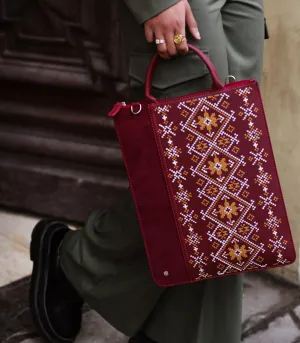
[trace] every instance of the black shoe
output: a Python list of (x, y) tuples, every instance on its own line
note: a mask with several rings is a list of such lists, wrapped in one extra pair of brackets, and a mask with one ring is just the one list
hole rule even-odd
[(30, 289), (30, 306), (34, 323), (38, 331), (48, 342), (55, 343), (69, 343), (74, 341), (81, 328), (82, 309), (83, 301), (67, 279), (60, 266), (59, 257), (59, 249), (65, 235), (70, 230), (65, 224), (54, 221), (48, 221), (44, 220), (39, 222), (33, 230), (30, 251), (33, 264), (33, 270)]

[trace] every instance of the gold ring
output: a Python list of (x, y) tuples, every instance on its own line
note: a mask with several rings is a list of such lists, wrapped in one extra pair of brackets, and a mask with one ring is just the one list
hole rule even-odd
[(184, 35), (180, 34), (176, 34), (174, 37), (174, 39), (173, 39), (175, 44), (178, 45), (179, 45), (185, 41), (186, 39)]

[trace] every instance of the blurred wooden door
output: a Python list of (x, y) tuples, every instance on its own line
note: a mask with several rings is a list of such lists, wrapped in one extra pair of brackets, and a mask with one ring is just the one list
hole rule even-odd
[[(110, 82), (113, 77), (119, 88), (123, 85), (125, 68), (121, 54), (121, 40), (119, 32), (117, 13), (117, 1), (91, 0), (0, 0), (0, 202), (0, 206), (34, 213), (45, 216), (53, 216), (82, 222), (91, 210), (105, 206), (122, 193), (128, 186), (112, 122), (106, 115), (117, 95), (113, 91), (115, 83)], [(108, 46), (107, 42), (114, 42), (114, 46)]]

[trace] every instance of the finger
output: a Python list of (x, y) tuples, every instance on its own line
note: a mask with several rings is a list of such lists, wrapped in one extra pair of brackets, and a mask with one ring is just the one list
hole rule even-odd
[(154, 40), (154, 32), (150, 26), (145, 24), (144, 28), (146, 40), (150, 43), (152, 43)]
[(180, 25), (182, 26), (179, 26), (177, 32), (176, 30), (175, 35), (178, 34), (183, 37), (184, 37), (184, 39), (181, 43), (176, 45), (177, 52), (182, 55), (186, 55), (188, 52), (189, 51), (185, 34), (185, 29), (184, 25)]
[(170, 31), (165, 35), (166, 39), (167, 49), (168, 53), (170, 56), (174, 56), (177, 55), (177, 48), (174, 42), (174, 35), (175, 35), (173, 31)]
[(186, 39), (180, 44), (176, 45), (177, 51), (178, 53), (182, 55), (186, 55), (189, 51), (188, 44), (187, 46), (187, 41)]
[(186, 38), (186, 18), (184, 18), (184, 20), (178, 22), (176, 29), (174, 33), (174, 36), (173, 41), (176, 35), (179, 35), (185, 38), (180, 44), (175, 45), (178, 53), (184, 55), (186, 55), (188, 52), (189, 51)]
[(191, 8), (189, 4), (187, 4), (186, 11), (186, 23), (188, 27), (190, 32), (195, 39), (200, 40), (201, 38), (198, 27), (198, 25), (192, 12)]
[[(168, 53), (166, 41), (163, 35), (159, 33), (155, 33), (156, 40), (159, 40), (160, 42), (158, 45), (157, 43), (157, 50), (161, 58), (162, 57), (164, 59), (170, 59), (170, 55)], [(161, 43), (163, 40), (164, 42), (165, 43)]]

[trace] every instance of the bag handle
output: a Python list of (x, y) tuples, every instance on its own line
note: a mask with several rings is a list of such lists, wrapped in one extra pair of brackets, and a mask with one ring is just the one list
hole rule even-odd
[[(209, 71), (212, 78), (213, 83), (212, 88), (215, 89), (222, 89), (225, 87), (224, 86), (220, 80), (216, 69), (209, 58), (199, 49), (189, 44), (188, 45), (189, 49), (197, 54), (206, 65)], [(152, 85), (153, 78), (155, 69), (157, 66), (159, 62), (160, 58), (158, 54), (155, 54), (150, 63), (148, 69), (145, 84), (145, 96), (148, 101), (153, 102), (157, 102), (157, 99), (151, 95)]]

